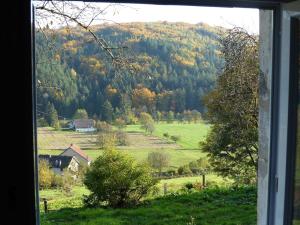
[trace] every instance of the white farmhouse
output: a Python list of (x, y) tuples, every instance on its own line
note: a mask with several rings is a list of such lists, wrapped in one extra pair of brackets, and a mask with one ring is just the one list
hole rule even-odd
[(78, 132), (93, 132), (97, 130), (94, 126), (94, 120), (90, 119), (75, 119), (75, 121), (74, 119), (70, 125), (71, 128)]

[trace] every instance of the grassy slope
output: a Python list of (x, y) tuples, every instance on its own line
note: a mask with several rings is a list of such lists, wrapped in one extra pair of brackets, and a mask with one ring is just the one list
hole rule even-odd
[(191, 217), (194, 217), (194, 224), (200, 225), (223, 225), (228, 224), (234, 225), (241, 224), (245, 225), (256, 224), (256, 189), (252, 188), (241, 188), (236, 190), (230, 189), (215, 189), (187, 194), (177, 195), (171, 195), (151, 200), (146, 204), (136, 208), (126, 209), (105, 209), (101, 208), (95, 209), (80, 208), (72, 209), (63, 209), (51, 212), (47, 214), (41, 214), (41, 224), (46, 225), (54, 224), (59, 225), (81, 225), (85, 224), (94, 225), (167, 225), (185, 225), (191, 222)]

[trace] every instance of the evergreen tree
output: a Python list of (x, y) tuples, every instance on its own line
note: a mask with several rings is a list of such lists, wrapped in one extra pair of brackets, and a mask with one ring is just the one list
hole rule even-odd
[(47, 107), (47, 111), (46, 118), (45, 118), (47, 122), (50, 126), (56, 128), (57, 130), (60, 126), (59, 125), (59, 121), (57, 112), (53, 104), (52, 103), (48, 103)]
[(112, 122), (114, 114), (113, 116), (113, 113), (114, 111), (112, 106), (110, 102), (107, 99), (102, 106), (102, 118), (103, 120), (108, 122)]
[(78, 109), (77, 109), (73, 117), (73, 119), (88, 119), (88, 114), (86, 110), (82, 108)]

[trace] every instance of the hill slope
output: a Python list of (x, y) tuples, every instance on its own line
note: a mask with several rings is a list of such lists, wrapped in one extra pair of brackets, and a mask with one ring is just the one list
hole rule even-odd
[[(213, 27), (203, 24), (194, 25), (182, 23), (155, 22), (151, 23), (130, 23), (118, 25), (99, 25), (93, 27), (95, 34), (107, 41), (110, 47), (127, 47), (123, 49), (112, 50), (117, 56), (121, 56), (131, 61), (135, 69), (133, 73), (126, 69), (113, 67), (111, 60), (99, 47), (90, 34), (76, 27), (70, 30), (63, 28), (48, 33), (54, 41), (55, 47), (50, 47), (43, 34), (38, 31), (36, 40), (37, 52), (37, 77), (42, 85), (38, 90), (38, 100), (40, 111), (47, 112), (47, 104), (53, 103), (60, 116), (71, 117), (77, 108), (85, 108), (90, 116), (96, 116), (106, 120), (104, 103), (107, 99), (116, 118), (129, 109), (144, 107), (144, 111), (152, 113), (156, 111), (168, 111), (181, 112), (188, 109), (192, 110), (205, 111), (201, 100), (203, 95), (214, 87), (216, 76), (222, 65), (223, 61), (219, 49), (219, 36), (224, 30), (220, 28)], [(134, 93), (145, 96), (143, 100), (134, 98)]]

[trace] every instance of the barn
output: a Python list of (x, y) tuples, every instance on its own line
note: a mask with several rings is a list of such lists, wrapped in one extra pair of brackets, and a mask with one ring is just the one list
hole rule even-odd
[(78, 132), (93, 132), (97, 130), (94, 126), (94, 120), (90, 119), (76, 119), (72, 121), (70, 125), (71, 129), (73, 129)]

